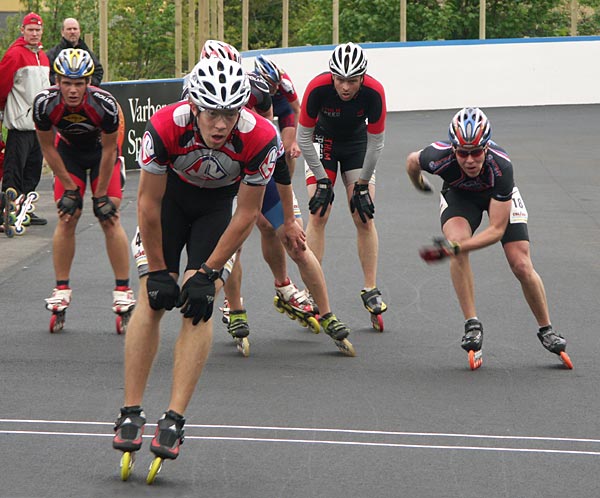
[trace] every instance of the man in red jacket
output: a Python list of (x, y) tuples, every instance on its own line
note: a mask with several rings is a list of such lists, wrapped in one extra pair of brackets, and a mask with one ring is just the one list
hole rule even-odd
[[(40, 146), (37, 139), (31, 111), (33, 100), (36, 94), (49, 86), (49, 61), (42, 49), (41, 41), (43, 30), (43, 22), (38, 14), (31, 12), (24, 17), (21, 29), (21, 36), (9, 47), (0, 63), (0, 127), (3, 122), (8, 131), (7, 136), (4, 163), (4, 174), (2, 182), (2, 192), (14, 187), (18, 194), (26, 194), (35, 190), (41, 177), (43, 158)], [(46, 220), (31, 213), (31, 225), (46, 225)]]

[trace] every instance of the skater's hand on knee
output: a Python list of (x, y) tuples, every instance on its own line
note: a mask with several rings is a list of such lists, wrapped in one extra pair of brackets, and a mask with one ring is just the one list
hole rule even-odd
[(309, 209), (311, 214), (315, 214), (320, 210), (319, 216), (323, 217), (329, 206), (333, 202), (334, 198), (333, 186), (331, 181), (328, 177), (317, 181), (317, 190), (309, 202)]
[(62, 196), (57, 202), (57, 207), (59, 212), (59, 216), (62, 218), (66, 216), (69, 217), (73, 216), (78, 209), (81, 210), (83, 205), (82, 199), (79, 187), (75, 188), (77, 189), (71, 190), (65, 190)]
[(306, 234), (304, 231), (296, 221), (290, 223), (286, 223), (283, 225), (284, 235), (284, 243), (285, 247), (295, 251), (302, 251), (306, 250)]
[(350, 203), (351, 213), (357, 211), (363, 224), (367, 222), (367, 218), (372, 219), (375, 211), (374, 204), (370, 195), (368, 184), (363, 184), (355, 183), (353, 192)]
[(201, 272), (197, 272), (186, 281), (182, 287), (181, 293), (177, 305), (181, 310), (185, 318), (192, 318), (193, 325), (197, 325), (202, 319), (206, 322), (211, 318), (213, 311), (214, 298), (216, 292), (215, 283), (209, 279), (206, 273)]
[(456, 242), (449, 241), (444, 237), (434, 237), (432, 246), (425, 246), (420, 249), (419, 253), (422, 259), (428, 263), (436, 262), (449, 257), (457, 255), (460, 251), (460, 245)]
[(107, 195), (99, 197), (93, 197), (93, 208), (94, 214), (98, 219), (101, 222), (108, 220), (112, 218), (118, 218), (118, 213), (116, 205), (112, 201)]
[(176, 305), (180, 294), (180, 290), (178, 284), (165, 268), (164, 270), (149, 272), (147, 283), (147, 290), (150, 307), (155, 310), (161, 310), (163, 309), (170, 310)]

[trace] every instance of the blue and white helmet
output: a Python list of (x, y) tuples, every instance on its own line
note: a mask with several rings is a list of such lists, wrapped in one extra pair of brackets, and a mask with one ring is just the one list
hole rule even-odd
[(255, 72), (261, 76), (271, 85), (275, 87), (281, 83), (283, 71), (270, 59), (265, 56), (261, 54), (256, 57), (255, 62)]
[(491, 126), (489, 121), (485, 114), (479, 108), (473, 107), (466, 107), (457, 112), (453, 118), (449, 126), (449, 139), (454, 147), (483, 147), (491, 140)]
[(357, 77), (365, 74), (367, 70), (367, 59), (363, 50), (360, 46), (351, 42), (336, 46), (330, 58), (329, 67), (332, 74), (347, 79)]
[(232, 60), (213, 57), (202, 59), (191, 71), (188, 83), (188, 95), (191, 102), (201, 109), (239, 109), (246, 105), (251, 95), (250, 83), (245, 71), (239, 63)]

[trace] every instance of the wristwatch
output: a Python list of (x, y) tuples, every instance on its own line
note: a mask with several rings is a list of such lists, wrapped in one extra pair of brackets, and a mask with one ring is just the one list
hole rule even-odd
[(217, 280), (217, 279), (221, 277), (221, 272), (217, 270), (213, 269), (209, 267), (204, 263), (201, 264), (201, 269), (205, 272), (209, 280), (213, 282)]

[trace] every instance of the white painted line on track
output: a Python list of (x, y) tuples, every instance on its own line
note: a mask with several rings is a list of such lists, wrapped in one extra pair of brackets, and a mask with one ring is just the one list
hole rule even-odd
[[(388, 442), (342, 441), (311, 439), (267, 438), (219, 436), (202, 436), (186, 435), (186, 440), (222, 441), (301, 444), (393, 448), (500, 452), (521, 453), (556, 454), (588, 456), (600, 456), (600, 451), (544, 448), (516, 448), (500, 446), (480, 446), (425, 444), (415, 444)], [(430, 438), (465, 438), (487, 440), (536, 441), (567, 443), (587, 443), (596, 444), (600, 443), (599, 439), (542, 437), (538, 436), (507, 436), (418, 432), (375, 431), (369, 430), (314, 428), (263, 426), (221, 425), (198, 425), (190, 424), (185, 428), (229, 430), (264, 431), (315, 432), (320, 433)], [(99, 437), (112, 437), (112, 433), (71, 432), (24, 430), (6, 430), (0, 428), (0, 435), (13, 435)], [(0, 424), (77, 425), (106, 427), (114, 424), (107, 422), (77, 421), (26, 420), (12, 419), (0, 419)], [(145, 435), (144, 438), (151, 438), (153, 435)]]

